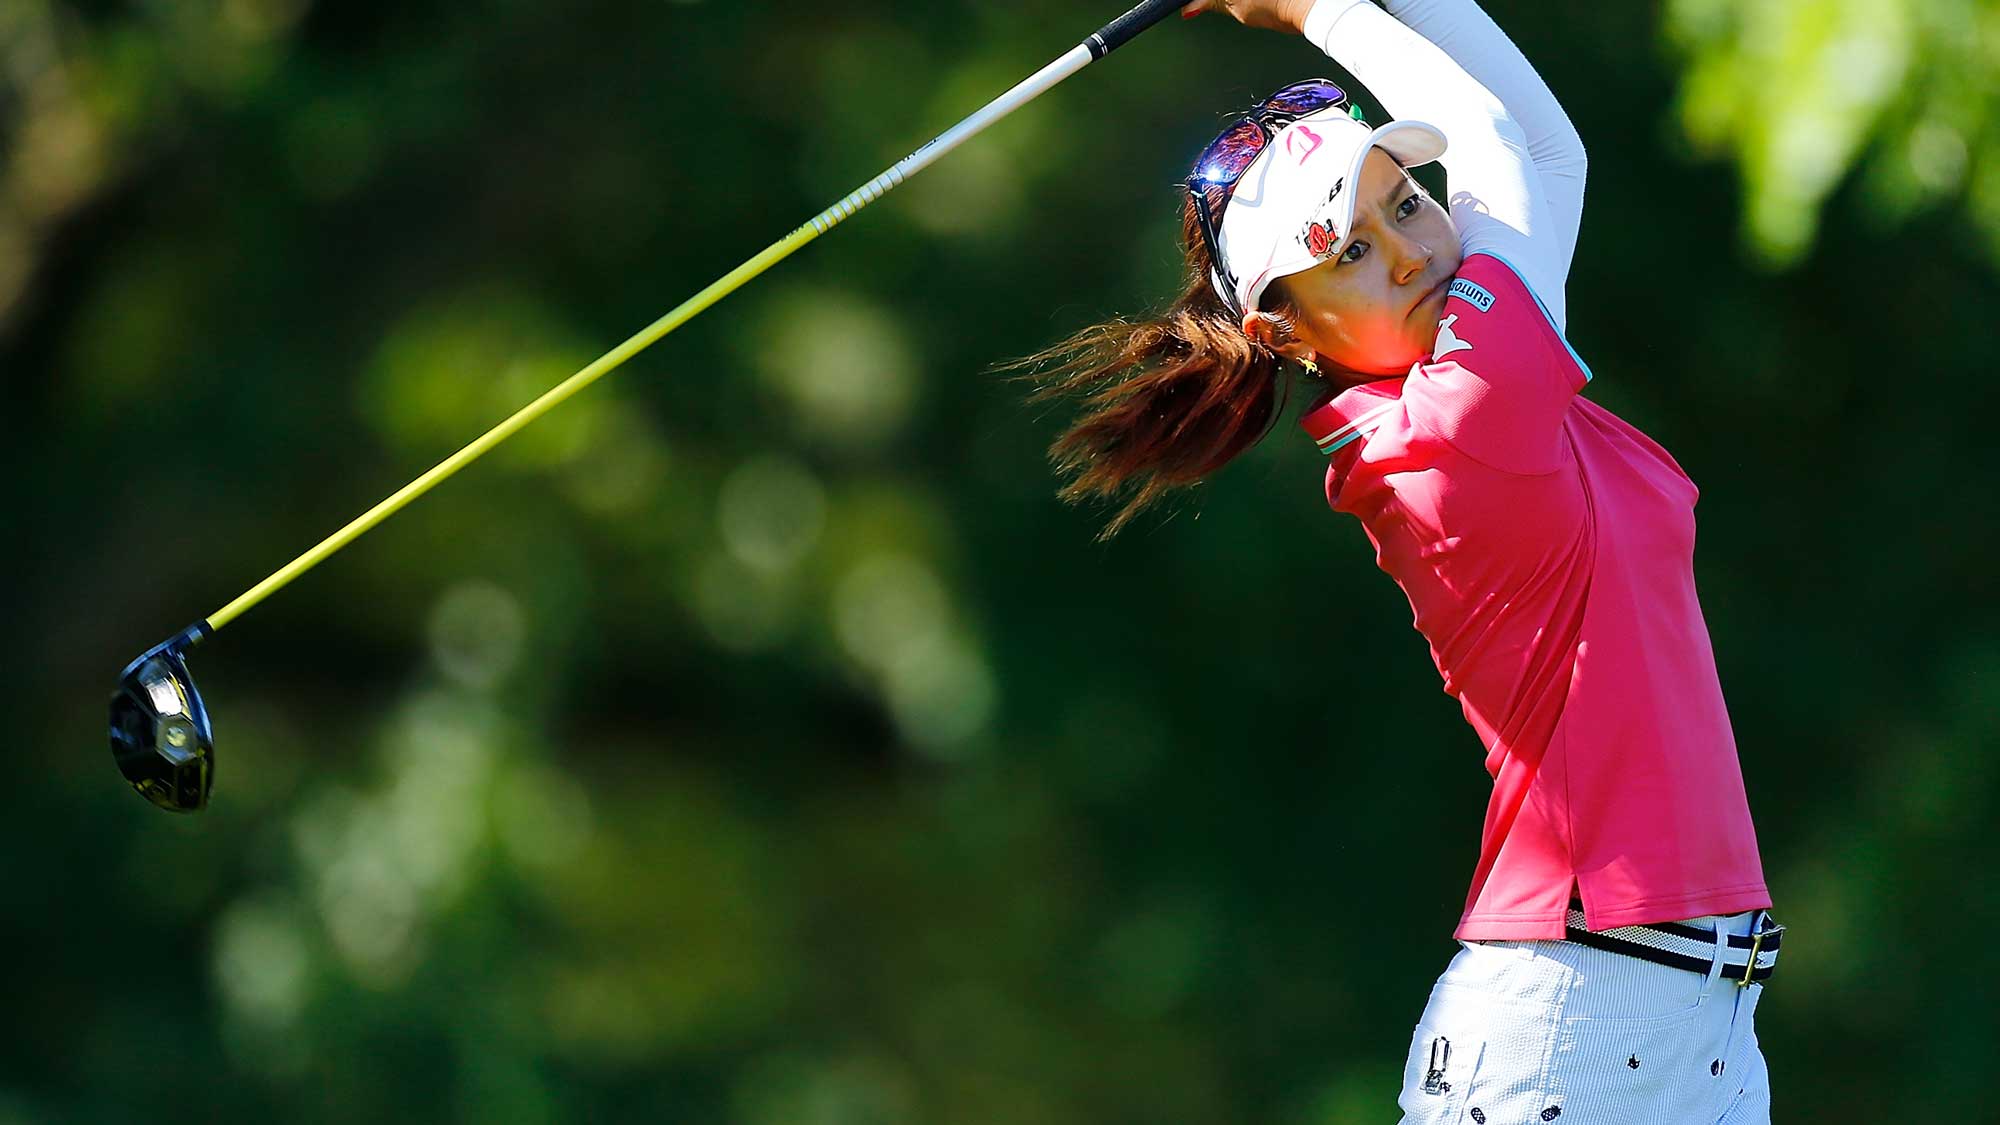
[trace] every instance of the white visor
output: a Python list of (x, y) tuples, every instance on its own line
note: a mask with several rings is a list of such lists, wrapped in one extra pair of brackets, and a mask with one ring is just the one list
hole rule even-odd
[(1342, 253), (1352, 229), (1356, 193), (1367, 152), (1378, 145), (1407, 168), (1429, 163), (1444, 154), (1447, 142), (1442, 132), (1428, 123), (1412, 120), (1394, 120), (1372, 130), (1343, 107), (1330, 107), (1297, 119), (1276, 132), (1238, 180), (1226, 205), (1217, 240), (1222, 269), (1211, 279), (1218, 292), (1234, 302), (1238, 313), (1253, 309), (1268, 283), (1277, 278), (1308, 269)]

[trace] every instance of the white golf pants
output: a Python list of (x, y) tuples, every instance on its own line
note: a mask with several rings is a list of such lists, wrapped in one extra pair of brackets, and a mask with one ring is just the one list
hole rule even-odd
[[(1707, 976), (1565, 941), (1466, 942), (1436, 983), (1412, 1038), (1399, 1099), (1405, 1125), (1761, 1125), (1771, 1121), (1768, 1077), (1752, 1023), (1764, 985), (1739, 986), (1712, 969)], [(1741, 935), (1750, 934), (1757, 911), (1687, 920), (1688, 925)]]

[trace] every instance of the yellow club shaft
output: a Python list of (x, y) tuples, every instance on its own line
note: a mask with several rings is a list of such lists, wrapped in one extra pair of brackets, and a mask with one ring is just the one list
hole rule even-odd
[[(1107, 46), (1103, 38), (1118, 22), (1068, 52), (713, 283), (606, 354), (586, 366), (260, 582), (205, 619), (206, 633), (217, 631), (550, 410), (896, 186), (967, 139), (1105, 53), (1174, 6), (1171, 0), (1147, 0), (1123, 18), (1123, 37)], [(1143, 25), (1133, 23), (1143, 14)]]
[(818, 219), (797, 229), (713, 283), (607, 353), (569, 377), (222, 607), (206, 619), (211, 631), (219, 629), (336, 552), (514, 434), (813, 239), (823, 232)]

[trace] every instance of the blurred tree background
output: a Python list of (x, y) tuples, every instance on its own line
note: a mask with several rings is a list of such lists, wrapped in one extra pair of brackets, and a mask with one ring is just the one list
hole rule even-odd
[[(25, 759), (0, 834), (13, 884), (0, 1122), (671, 1120), (793, 1124), (1392, 1121), (1401, 1060), (1469, 881), (1487, 785), (1474, 739), (1356, 523), (1325, 508), (1321, 458), (1291, 424), (1175, 507), (1098, 546), (1099, 513), (1058, 504), (1042, 451), (1063, 423), (986, 369), (1093, 320), (1157, 307), (1176, 280), (1176, 180), (1224, 115), (1288, 79), (1339, 71), (1308, 45), (1213, 18), (1167, 25), (1059, 87), (702, 317), (248, 616), (194, 660), (221, 744), (214, 807), (197, 818), (157, 814), (120, 781), (104, 749), (104, 701), (118, 669), (1053, 56), (1115, 13), (1051, 0), (844, 4), (0, 0), (0, 355), (10, 415), (11, 655)], [(1991, 1121), (1993, 862), (2000, 677), (1992, 311), (2000, 292), (2000, 5), (1991, 0), (1668, 0), (1663, 6), (1491, 0), (1567, 106), (1591, 151), (1590, 199), (1570, 288), (1572, 340), (1600, 374), (1588, 393), (1667, 445), (1702, 488), (1697, 573), (1788, 948), (1759, 1013), (1781, 1119)]]

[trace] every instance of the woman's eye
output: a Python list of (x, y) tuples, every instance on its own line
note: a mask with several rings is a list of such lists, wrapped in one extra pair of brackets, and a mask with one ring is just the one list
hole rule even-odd
[(1415, 212), (1419, 205), (1419, 196), (1414, 193), (1401, 203), (1399, 210), (1399, 217), (1407, 217)]
[(1349, 245), (1340, 257), (1340, 262), (1351, 262), (1360, 260), (1360, 256), (1365, 253), (1366, 243), (1357, 241)]

